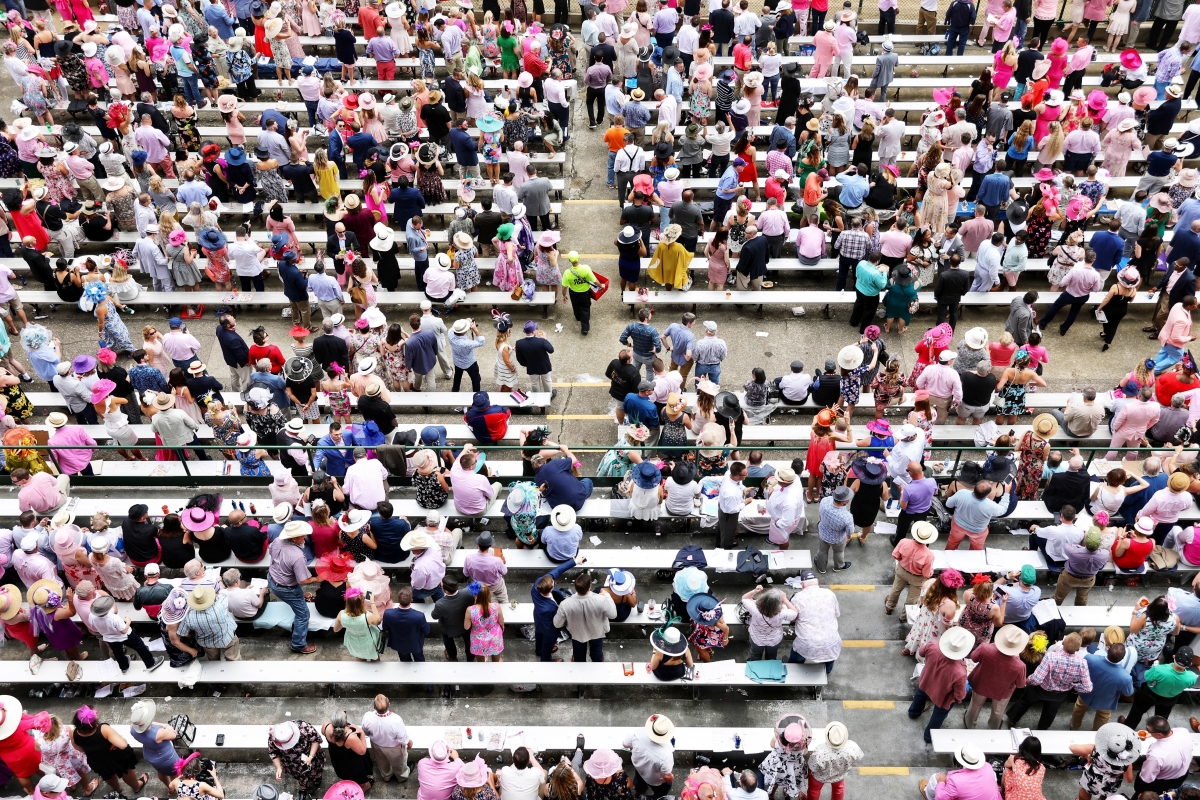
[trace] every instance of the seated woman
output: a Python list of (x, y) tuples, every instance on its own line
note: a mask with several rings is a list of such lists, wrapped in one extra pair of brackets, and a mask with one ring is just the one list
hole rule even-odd
[(653, 631), (649, 639), (655, 652), (648, 664), (648, 670), (658, 679), (664, 681), (681, 680), (684, 676), (685, 670), (694, 666), (687, 639), (682, 636), (678, 629), (670, 626)]
[(1118, 533), (1111, 549), (1113, 564), (1123, 572), (1140, 574), (1146, 572), (1146, 563), (1155, 546), (1152, 536), (1155, 525), (1152, 517), (1142, 517), (1137, 520), (1134, 526)]

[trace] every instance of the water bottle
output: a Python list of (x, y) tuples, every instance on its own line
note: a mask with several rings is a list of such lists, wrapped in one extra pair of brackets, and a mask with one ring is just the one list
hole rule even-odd
[(734, 733), (734, 741), (735, 749), (740, 750), (742, 745), (742, 741), (739, 733)]

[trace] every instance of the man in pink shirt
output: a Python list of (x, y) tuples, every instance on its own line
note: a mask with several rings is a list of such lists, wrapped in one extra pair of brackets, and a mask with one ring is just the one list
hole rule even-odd
[[(1112, 434), (1111, 447), (1139, 446), (1144, 444), (1146, 432), (1157, 422), (1162, 408), (1155, 400), (1153, 386), (1145, 386), (1140, 389), (1138, 399), (1123, 404), (1117, 412), (1112, 423)], [(1123, 454), (1125, 460), (1137, 460), (1137, 450), (1131, 450)], [(1116, 450), (1107, 452), (1105, 458), (1110, 461), (1118, 459)]]
[(494, 601), (502, 605), (508, 603), (508, 596), (504, 578), (507, 572), (507, 567), (504, 559), (493, 552), (494, 540), (490, 531), (485, 531), (477, 537), (478, 551), (465, 556), (463, 567), (463, 573), (468, 579), (479, 582), (489, 587)]
[(835, 28), (834, 20), (827, 20), (824, 24), (823, 30), (817, 32), (813, 38), (814, 52), (814, 63), (809, 75), (809, 79), (819, 79), (824, 77), (826, 71), (834, 59), (839, 53), (839, 45), (833, 32)]
[(163, 338), (162, 344), (164, 352), (173, 362), (176, 367), (187, 370), (201, 349), (201, 345), (195, 337), (184, 330), (182, 320), (177, 317), (173, 317), (168, 322), (170, 330)]
[(959, 232), (965, 250), (968, 254), (975, 253), (984, 241), (988, 241), (996, 229), (995, 223), (986, 218), (986, 208), (981, 204), (975, 204), (975, 216), (961, 225)]
[(1192, 322), (1191, 312), (1197, 307), (1197, 297), (1189, 295), (1171, 308), (1166, 321), (1158, 334), (1161, 347), (1155, 357), (1154, 371), (1156, 375), (1168, 370), (1182, 359), (1184, 347), (1196, 338), (1191, 334)]
[(24, 467), (12, 471), (11, 480), (14, 485), (21, 487), (18, 497), (20, 511), (32, 510), (39, 514), (45, 514), (61, 506), (69, 498), (70, 480), (68, 475), (54, 476), (42, 471), (33, 476)]
[[(1106, 132), (1117, 127), (1122, 120), (1135, 117), (1135, 113), (1131, 106), (1132, 97), (1129, 93), (1123, 91), (1117, 95), (1118, 105), (1110, 108), (1101, 119), (1101, 132)], [(1189, 11), (1200, 8), (1200, 6), (1189, 6)]]
[(1064, 337), (1092, 293), (1102, 289), (1103, 281), (1092, 265), (1097, 257), (1095, 251), (1088, 250), (1083, 261), (1075, 263), (1062, 281), (1064, 291), (1053, 302), (1039, 323), (1039, 330), (1044, 334), (1055, 316), (1063, 306), (1070, 306), (1067, 317), (1059, 328), (1060, 335)]
[(1002, 13), (995, 20), (995, 24), (992, 30), (993, 37), (992, 52), (997, 52), (1003, 48), (1011, 36), (1016, 20), (1016, 13), (1013, 0), (1004, 0)]
[(68, 417), (63, 412), (52, 412), (46, 419), (47, 424), (56, 430), (48, 439), (47, 444), (57, 448), (54, 452), (54, 457), (61, 472), (67, 475), (83, 474), (92, 476), (93, 472), (90, 464), (97, 442), (79, 425), (68, 425)]
[[(908, 590), (905, 601), (905, 606), (916, 603), (923, 583), (933, 575), (934, 554), (927, 546), (937, 540), (937, 529), (931, 524), (923, 520), (912, 524), (911, 529), (912, 538), (902, 539), (891, 554), (896, 563), (895, 576), (891, 591), (885, 600), (885, 613), (892, 614), (898, 602), (900, 593), (907, 585)], [(900, 617), (902, 623), (907, 621), (905, 610), (902, 606)]]
[(1077, 50), (1069, 59), (1065, 69), (1065, 78), (1063, 86), (1064, 95), (1070, 98), (1073, 91), (1082, 88), (1082, 81), (1095, 49), (1088, 42), (1086, 37), (1081, 36), (1076, 40)]
[(962, 401), (962, 390), (961, 377), (951, 364), (957, 356), (957, 351), (945, 350), (939, 355), (939, 363), (930, 365), (922, 371), (916, 382), (916, 389), (928, 391), (930, 406), (937, 412), (937, 419), (948, 420), (950, 409)]
[(454, 489), (454, 505), (459, 514), (470, 516), (480, 515), (485, 511), (488, 504), (496, 495), (500, 487), (500, 483), (492, 483), (487, 469), (483, 466), (482, 475), (477, 469), (478, 456), (472, 445), (467, 444), (458, 458), (454, 462), (450, 471), (450, 479)]
[[(783, 244), (789, 230), (789, 224), (786, 213), (779, 208), (777, 200), (772, 197), (767, 202), (767, 209), (762, 213), (757, 221), (758, 231), (767, 238), (771, 258), (781, 258)], [(824, 236), (823, 231), (821, 243), (823, 254)]]
[(920, 779), (919, 786), (927, 800), (948, 800), (952, 798), (969, 798), (981, 800), (998, 800), (1000, 796), (995, 773), (980, 748), (970, 742), (959, 746), (954, 757), (965, 768), (944, 773), (936, 773), (931, 780)]
[(417, 800), (448, 800), (457, 786), (457, 774), (463, 764), (457, 751), (449, 748), (445, 741), (439, 740), (432, 743), (429, 748), (429, 755), (418, 762), (417, 769), (418, 785)]
[(903, 263), (912, 244), (912, 237), (903, 231), (899, 219), (899, 214), (892, 220), (892, 227), (882, 234), (880, 238), (880, 250), (883, 262), (889, 269)]

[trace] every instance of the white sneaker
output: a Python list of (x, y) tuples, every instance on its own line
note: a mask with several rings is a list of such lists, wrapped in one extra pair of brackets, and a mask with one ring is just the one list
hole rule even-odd
[(290, 318), (292, 314), (291, 308), (290, 307), (282, 309), (281, 314), (281, 318)]

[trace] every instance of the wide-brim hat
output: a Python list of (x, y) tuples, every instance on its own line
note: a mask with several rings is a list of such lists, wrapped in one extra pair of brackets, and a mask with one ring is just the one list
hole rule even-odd
[(687, 602), (687, 612), (690, 618), (699, 625), (710, 626), (715, 624), (723, 618), (723, 611), (719, 599), (707, 591), (693, 595)]
[[(712, 64), (706, 63), (696, 65), (696, 70), (691, 76), (701, 83), (712, 79), (713, 73), (713, 69)], [(788, 64), (784, 64), (785, 68)]]
[(79, 526), (72, 524), (65, 524), (58, 527), (51, 537), (51, 548), (58, 557), (64, 558), (74, 554), (84, 543), (85, 535)]
[(352, 554), (345, 552), (332, 552), (315, 559), (313, 567), (317, 577), (324, 581), (335, 583), (345, 581), (353, 570), (356, 562)]
[(988, 334), (985, 328), (980, 327), (976, 327), (969, 330), (965, 335), (964, 340), (969, 348), (977, 350), (984, 348), (988, 342)]
[(664, 630), (656, 630), (651, 633), (650, 640), (653, 649), (669, 657), (678, 657), (685, 653), (688, 647), (687, 639), (674, 627), (669, 627)]
[(576, 519), (576, 512), (572, 506), (564, 504), (560, 504), (553, 508), (550, 515), (550, 523), (556, 530), (563, 531), (567, 531), (575, 525)]
[(1032, 425), (1034, 433), (1045, 438), (1050, 438), (1057, 434), (1059, 429), (1059, 425), (1055, 417), (1048, 413), (1042, 413), (1035, 418)]
[(975, 637), (964, 628), (955, 626), (942, 633), (938, 640), (941, 652), (949, 659), (958, 661), (967, 657), (975, 646)]
[(583, 765), (583, 769), (587, 775), (596, 780), (602, 780), (610, 777), (621, 771), (623, 767), (621, 757), (610, 749), (602, 748), (594, 751), (592, 755)]
[(230, 113), (236, 110), (238, 106), (238, 100), (237, 95), (225, 94), (219, 96), (217, 104), (218, 110), (223, 113)]
[(197, 238), (199, 243), (202, 247), (211, 251), (216, 251), (226, 246), (227, 240), (223, 232), (215, 228), (204, 228), (197, 232)]
[(72, 362), (72, 370), (77, 374), (83, 374), (91, 371), (95, 369), (97, 364), (95, 357), (84, 354), (76, 357)]
[(234, 166), (239, 166), (245, 164), (247, 159), (245, 149), (239, 145), (234, 145), (227, 150), (225, 156), (227, 164)]
[(297, 382), (305, 380), (312, 375), (314, 368), (314, 364), (309, 358), (293, 356), (286, 361), (284, 367), (285, 376), (289, 381)]
[[(57, 594), (61, 598), (64, 592), (62, 583), (55, 579), (48, 578), (36, 581), (28, 587), (25, 597), (28, 604), (32, 607), (46, 602), (48, 592)], [(41, 603), (36, 602), (40, 599)]]
[(363, 316), (367, 321), (370, 328), (373, 329), (381, 327), (386, 324), (386, 318), (382, 311), (376, 306), (371, 306), (364, 312)]
[(762, 85), (764, 78), (763, 74), (759, 72), (749, 72), (743, 79), (743, 85), (752, 88), (757, 88)]
[(464, 231), (457, 231), (453, 237), (453, 243), (456, 249), (463, 250), (473, 247), (474, 241), (470, 234)]
[(187, 531), (194, 532), (204, 531), (214, 527), (218, 519), (216, 514), (203, 508), (197, 507), (193, 507), (184, 510), (179, 516), (182, 525)]
[(17, 616), (20, 612), (22, 608), (22, 596), (19, 588), (11, 584), (4, 584), (0, 586), (0, 620), (7, 621)]
[(198, 611), (202, 611), (207, 609), (215, 603), (216, 598), (215, 589), (210, 585), (204, 583), (193, 588), (187, 597), (187, 602), (190, 609)]
[(365, 795), (361, 786), (355, 780), (341, 780), (334, 783), (324, 794), (322, 800), (364, 800)]
[(914, 523), (910, 528), (913, 540), (926, 545), (932, 544), (938, 537), (938, 531), (936, 527), (930, 523), (922, 520)]
[(722, 391), (717, 394), (714, 401), (715, 411), (718, 415), (730, 419), (735, 419), (741, 414), (742, 410), (739, 399), (733, 392), (727, 391)]
[(22, 719), (23, 709), (21, 702), (15, 697), (10, 695), (0, 695), (0, 740), (7, 739), (15, 733)]
[[(968, 742), (959, 746), (955, 753), (956, 760), (967, 770), (977, 770), (988, 766), (988, 762), (983, 752), (977, 745)], [(953, 628), (950, 630), (965, 630), (960, 628)]]
[(371, 517), (371, 512), (359, 509), (354, 509), (343, 515), (338, 521), (338, 525), (341, 530), (347, 532), (353, 532), (358, 530), (368, 523)]
[(294, 723), (290, 721), (286, 721), (270, 728), (270, 735), (274, 743), (282, 750), (289, 750), (297, 744), (300, 738), (300, 732), (298, 726)]
[(479, 788), (487, 784), (489, 770), (483, 761), (478, 755), (474, 760), (463, 762), (457, 772), (455, 780), (458, 786), (464, 788)]
[(101, 379), (93, 386), (89, 400), (94, 404), (102, 401), (110, 395), (116, 389), (116, 384), (112, 381), (108, 379)]
[(359, 95), (359, 108), (369, 110), (376, 108), (376, 99), (372, 93), (364, 93)]
[(175, 407), (175, 395), (170, 392), (158, 392), (155, 396), (151, 404), (152, 407), (160, 411), (167, 410)]
[(72, 44), (69, 40), (61, 39), (54, 42), (54, 49), (55, 57), (60, 58), (65, 57), (71, 53), (73, 49)]
[(1132, 47), (1121, 52), (1120, 57), (1120, 63), (1122, 67), (1128, 70), (1135, 70), (1141, 67), (1142, 63), (1141, 57), (1138, 51)]
[(282, 539), (291, 539), (302, 538), (312, 534), (313, 529), (311, 525), (307, 522), (300, 520), (291, 520), (285, 524), (277, 538)]
[(861, 349), (856, 345), (847, 345), (840, 350), (837, 359), (837, 364), (841, 369), (852, 370), (856, 369), (863, 363), (864, 355)]
[(517, 83), (520, 88), (528, 88), (532, 86), (534, 80), (532, 74), (528, 72), (522, 71), (518, 76)]
[(369, 247), (374, 250), (381, 251), (387, 251), (391, 249), (395, 243), (394, 229), (384, 226), (381, 232), (377, 226), (376, 235), (369, 243)]
[(1149, 199), (1149, 206), (1153, 209), (1161, 213), (1172, 213), (1173, 207), (1170, 196), (1165, 192), (1158, 192)]
[(740, 115), (745, 115), (749, 113), (751, 106), (750, 102), (747, 98), (743, 97), (735, 101), (731, 106), (731, 112)]
[(674, 730), (674, 726), (671, 720), (664, 715), (658, 714), (654, 714), (649, 717), (646, 722), (644, 727), (649, 738), (656, 743), (664, 743), (669, 741), (673, 736)]
[(424, 143), (417, 148), (417, 159), (420, 164), (424, 166), (429, 166), (435, 163), (437, 159), (437, 146), (431, 143)]
[(996, 632), (994, 643), (996, 647), (1002, 654), (1010, 656), (1018, 656), (1026, 647), (1030, 638), (1028, 633), (1015, 625), (1005, 625)]
[(681, 599), (689, 600), (695, 594), (709, 591), (708, 581), (706, 573), (697, 567), (687, 567), (677, 572), (672, 580), (673, 587), (676, 593), (680, 595)]
[(803, 70), (799, 61), (790, 61), (779, 68), (780, 73), (782, 73), (784, 78), (798, 78)]
[(428, 549), (436, 545), (435, 541), (429, 535), (424, 529), (413, 529), (403, 537), (401, 543), (401, 548), (407, 551)]
[(477, 127), (484, 132), (495, 132), (501, 130), (503, 126), (503, 122), (494, 115), (489, 114), (477, 119)]
[(648, 460), (644, 460), (632, 470), (632, 476), (635, 486), (644, 490), (650, 490), (655, 489), (661, 484), (661, 472), (655, 464)]
[[(274, 38), (281, 32), (283, 25), (283, 20), (279, 18), (273, 18), (266, 21), (264, 28), (266, 37), (269, 38)], [(354, 95), (349, 95), (348, 98), (354, 98)]]
[(46, 424), (53, 428), (59, 428), (68, 424), (69, 419), (64, 412), (53, 412), (46, 417)]

